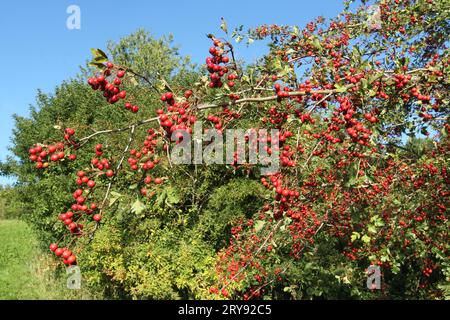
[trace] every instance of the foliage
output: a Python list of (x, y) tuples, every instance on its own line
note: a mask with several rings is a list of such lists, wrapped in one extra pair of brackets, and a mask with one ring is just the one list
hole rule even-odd
[[(374, 22), (368, 15), (367, 1), (347, 1), (345, 11), (334, 19), (318, 18), (302, 29), (296, 26), (264, 25), (244, 32), (240, 26), (224, 39), (209, 34), (212, 43), (204, 70), (196, 70), (171, 47), (170, 37), (155, 40), (142, 30), (108, 46), (107, 54), (96, 48), (90, 67), (83, 68), (83, 77), (92, 72), (87, 85), (77, 79), (60, 85), (53, 95), (38, 94), (37, 105), (29, 119), (17, 117), (12, 150), (18, 159), (2, 165), (4, 172), (18, 176), (17, 193), (21, 198), (25, 218), (39, 230), (42, 239), (68, 252), (63, 261), (67, 264), (78, 263), (92, 291), (114, 298), (176, 299), (180, 298), (309, 299), (446, 298), (449, 293), (448, 227), (450, 142), (449, 137), (449, 10), (444, 0), (384, 0), (376, 2), (380, 19)], [(169, 139), (176, 129), (189, 132), (198, 120), (219, 131), (226, 128), (279, 129), (281, 170), (268, 177), (260, 176), (260, 165), (234, 163), (226, 165), (174, 165), (168, 155), (181, 138)], [(254, 65), (243, 65), (235, 60), (235, 43), (265, 41), (271, 50)], [(366, 269), (372, 264), (381, 267), (383, 278), (381, 291), (366, 288)], [(49, 161), (38, 148), (53, 154), (65, 153)], [(228, 35), (229, 27), (223, 19), (221, 28)], [(62, 143), (58, 153), (49, 149)]]
[(19, 217), (22, 213), (21, 202), (20, 198), (16, 198), (17, 194), (16, 190), (11, 187), (0, 187), (0, 219), (15, 219)]

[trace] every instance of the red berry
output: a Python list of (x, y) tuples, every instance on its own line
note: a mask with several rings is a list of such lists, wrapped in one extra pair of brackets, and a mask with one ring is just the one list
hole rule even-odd
[(73, 255), (69, 256), (67, 259), (67, 263), (71, 265), (75, 263), (76, 261), (76, 257)]
[(114, 172), (111, 170), (109, 170), (106, 172), (106, 176), (109, 177), (109, 178), (114, 176)]
[(72, 223), (68, 225), (68, 228), (71, 230), (75, 230), (77, 228), (77, 224), (73, 222)]
[(68, 259), (72, 254), (73, 253), (69, 250), (65, 250), (62, 254), (62, 256), (64, 259)]

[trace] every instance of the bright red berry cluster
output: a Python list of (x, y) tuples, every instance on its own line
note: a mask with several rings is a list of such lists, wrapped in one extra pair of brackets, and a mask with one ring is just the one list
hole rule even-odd
[[(221, 41), (217, 39), (213, 39), (213, 46), (209, 49), (209, 53), (213, 56), (206, 58), (206, 63), (208, 71), (210, 74), (210, 79), (212, 81), (208, 84), (210, 88), (220, 88), (223, 86), (222, 77), (226, 75), (229, 71), (228, 64), (230, 60), (226, 53), (225, 44)], [(234, 87), (235, 84), (233, 80), (235, 80), (238, 76), (231, 74), (227, 76), (229, 81), (228, 83), (229, 87)]]
[[(174, 132), (178, 130), (184, 130), (190, 134), (192, 134), (191, 124), (194, 124), (197, 119), (190, 109), (190, 105), (188, 101), (185, 101), (176, 102), (174, 96), (172, 92), (167, 92), (161, 96), (161, 101), (165, 102), (167, 108), (166, 110), (160, 109), (156, 110), (159, 117), (159, 121), (162, 127), (166, 132), (170, 136)], [(192, 90), (186, 90), (184, 96), (186, 100), (192, 95)], [(182, 134), (180, 131), (177, 138), (181, 138)]]
[[(115, 78), (110, 82), (108, 81), (108, 77), (112, 77), (115, 66), (109, 61), (106, 65), (106, 70), (101, 74), (96, 77), (89, 78), (88, 83), (93, 90), (99, 90), (103, 92), (103, 95), (110, 104), (114, 104), (121, 100), (125, 99), (128, 93), (124, 90), (121, 90), (122, 80), (126, 73), (126, 71), (122, 69), (117, 70), (115, 74)], [(125, 101), (124, 108), (131, 111), (136, 114), (139, 110), (139, 107), (128, 102)]]
[(56, 256), (61, 258), (62, 259), (64, 264), (67, 265), (75, 265), (77, 261), (77, 259), (75, 255), (68, 249), (64, 247), (65, 248), (59, 248), (57, 244), (53, 242), (50, 246), (50, 250), (55, 253)]
[(49, 167), (49, 161), (53, 162), (57, 162), (66, 158), (72, 161), (76, 160), (76, 154), (72, 153), (67, 155), (65, 151), (66, 145), (74, 147), (74, 149), (79, 145), (73, 140), (73, 136), (75, 132), (72, 128), (67, 128), (64, 135), (64, 139), (66, 143), (62, 142), (58, 142), (54, 144), (44, 145), (38, 144), (34, 146), (29, 149), (29, 158), (31, 162), (36, 162), (36, 169), (44, 169)]

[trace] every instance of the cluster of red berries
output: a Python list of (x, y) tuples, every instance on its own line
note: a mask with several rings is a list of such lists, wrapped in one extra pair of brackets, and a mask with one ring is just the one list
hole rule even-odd
[(396, 84), (396, 88), (400, 89), (401, 88), (405, 87), (408, 84), (412, 77), (411, 75), (410, 75), (397, 74), (393, 76), (393, 79)]
[(97, 156), (99, 157), (103, 155), (103, 145), (101, 144), (97, 144), (95, 147), (95, 151)]
[(424, 121), (427, 121), (433, 119), (433, 116), (431, 114), (422, 112), (420, 112), (418, 113), (419, 117), (423, 118)]
[(281, 109), (277, 106), (272, 106), (274, 107), (269, 108), (268, 112), (269, 114), (269, 119), (263, 118), (262, 121), (264, 123), (270, 122), (272, 124), (276, 124), (278, 125), (284, 123), (282, 122), (286, 120), (289, 118), (289, 114), (283, 110), (279, 110)]
[(235, 85), (234, 79), (235, 81), (238, 77), (237, 75), (232, 73), (227, 76), (228, 82), (229, 83), (227, 83), (230, 88), (234, 87)]
[[(40, 169), (49, 167), (49, 161), (56, 162), (66, 158), (65, 148), (65, 144), (63, 142), (59, 142), (53, 145), (41, 145), (37, 144), (29, 149), (29, 158), (31, 162), (36, 162), (36, 168)], [(67, 128), (65, 131), (64, 139), (72, 145), (76, 145), (76, 143), (72, 140), (72, 136), (76, 133), (73, 129)], [(72, 153), (67, 156), (68, 159), (72, 161), (76, 160), (76, 155)]]
[[(91, 160), (92, 167), (93, 166), (99, 170), (102, 171), (106, 170), (105, 175), (109, 178), (111, 178), (114, 174), (114, 172), (110, 169), (110, 165), (109, 160), (105, 158), (99, 159), (95, 157)], [(103, 145), (98, 143), (95, 147), (95, 152), (97, 157), (101, 157), (103, 154)]]
[[(151, 176), (146, 176), (143, 181), (145, 185), (148, 185), (152, 183), (152, 182), (156, 185), (161, 185), (164, 181), (163, 179), (158, 177), (153, 179)], [(152, 196), (154, 193), (149, 194), (148, 190), (146, 187), (142, 187), (144, 188), (141, 188), (140, 192), (142, 196)]]
[(430, 277), (433, 272), (433, 269), (429, 267), (425, 268), (423, 271), (423, 275), (427, 277)]
[(155, 165), (159, 163), (159, 159), (153, 159), (156, 150), (156, 146), (158, 142), (157, 138), (158, 134), (154, 129), (150, 128), (147, 132), (147, 136), (145, 140), (141, 149), (140, 150), (132, 149), (130, 151), (130, 155), (132, 155), (128, 158), (128, 162), (130, 165), (132, 170), (135, 171), (139, 170), (140, 168), (145, 171), (153, 169)]
[[(128, 163), (129, 163), (133, 171), (137, 171), (140, 169), (146, 172), (155, 168), (160, 161), (160, 159), (154, 158), (156, 147), (158, 142), (157, 137), (159, 134), (153, 128), (149, 128), (147, 132), (147, 136), (140, 150), (132, 149), (130, 151), (130, 155), (131, 155), (128, 159)], [(153, 178), (149, 175), (146, 175), (142, 182), (146, 185), (153, 183), (156, 185), (160, 185), (164, 182), (162, 178), (159, 177)], [(143, 187), (140, 191), (143, 196), (148, 196), (149, 194), (147, 188)]]
[(364, 74), (363, 73), (355, 74), (355, 70), (354, 68), (350, 68), (349, 71), (351, 72), (346, 72), (344, 79), (351, 84), (355, 84), (359, 82), (360, 80), (364, 78)]
[(101, 171), (107, 170), (106, 171), (105, 173), (108, 178), (111, 178), (113, 175), (114, 177), (114, 171), (110, 169), (110, 164), (108, 159), (104, 158), (100, 160), (98, 158), (94, 158), (91, 160), (91, 164), (96, 168)]
[(281, 164), (282, 166), (287, 167), (295, 167), (296, 163), (292, 158), (294, 154), (294, 153), (289, 145), (285, 145), (284, 147), (283, 145), (283, 149), (280, 156)]
[[(169, 92), (163, 94), (160, 101), (166, 102), (167, 106), (167, 112), (162, 109), (159, 109), (156, 111), (159, 117), (160, 124), (166, 132), (169, 135), (178, 130), (185, 130), (187, 133), (192, 134), (192, 130), (191, 125), (197, 121), (197, 117), (190, 112), (190, 105), (187, 101), (181, 102), (176, 102), (174, 98), (173, 93)], [(186, 90), (183, 96), (187, 99), (193, 95), (192, 90)], [(177, 136), (177, 139), (182, 139), (182, 134), (180, 131)], [(174, 113), (170, 116), (166, 113), (168, 113)]]
[[(84, 225), (73, 222), (75, 213), (71, 211), (67, 211), (69, 212), (59, 214), (58, 219), (64, 223), (72, 234), (77, 234), (77, 235), (81, 234), (82, 231), (84, 227)], [(82, 195), (78, 196), (77, 194), (74, 194), (74, 197), (79, 197)], [(77, 218), (79, 218), (79, 214), (77, 214)], [(86, 209), (87, 211), (87, 206)]]
[[(308, 79), (304, 81), (306, 82), (299, 85), (299, 91), (304, 92), (308, 94), (312, 91), (312, 85), (310, 80)], [(326, 90), (326, 87), (325, 88)]]
[(303, 113), (298, 109), (295, 110), (298, 118), (300, 119), (301, 123), (309, 123), (314, 124), (315, 122), (315, 120), (311, 117), (310, 113)]
[[(336, 123), (334, 125), (330, 125), (326, 132), (322, 134), (333, 143), (338, 143), (342, 142), (340, 138), (335, 138), (331, 136), (327, 135), (332, 131), (340, 131), (340, 125), (345, 124), (347, 134), (351, 137), (353, 141), (361, 145), (370, 146), (368, 141), (372, 132), (361, 123), (354, 118), (355, 112), (354, 108), (352, 104), (347, 98), (343, 97), (338, 97), (337, 99), (340, 105), (333, 114), (332, 121)], [(377, 119), (371, 114), (366, 114), (365, 116), (368, 121), (372, 123), (377, 122)], [(342, 114), (344, 119), (343, 120), (338, 117), (339, 114)]]
[(75, 265), (77, 261), (77, 259), (75, 255), (67, 248), (59, 248), (57, 244), (53, 242), (50, 246), (50, 250), (55, 253), (56, 256), (62, 258), (65, 265)]
[[(110, 61), (106, 65), (107, 69), (101, 74), (96, 77), (92, 77), (88, 79), (88, 83), (93, 90), (99, 90), (103, 92), (103, 95), (110, 104), (114, 104), (121, 100), (125, 99), (128, 93), (124, 90), (121, 90), (122, 80), (126, 73), (126, 70), (117, 70), (114, 80), (111, 82), (108, 81), (108, 77), (112, 76), (112, 71), (114, 66)], [(125, 109), (132, 111), (133, 113), (137, 113), (139, 111), (139, 107), (128, 102), (124, 104)]]
[(411, 89), (411, 94), (419, 100), (421, 100), (423, 102), (429, 102), (431, 99), (432, 98), (428, 95), (424, 95), (420, 94), (420, 93), (416, 87), (415, 87)]
[[(71, 209), (76, 213), (77, 217), (80, 217), (82, 212), (89, 216), (93, 214), (98, 208), (97, 203), (92, 203), (88, 206), (86, 203), (87, 197), (83, 196), (85, 190), (81, 189), (77, 189), (72, 195), (76, 202), (72, 204)], [(59, 219), (64, 222), (64, 224), (68, 226), (70, 231), (74, 233), (73, 231), (77, 231), (77, 227), (80, 232), (83, 228), (83, 226), (79, 224), (75, 226), (70, 224), (73, 222), (66, 219), (71, 219), (75, 214), (71, 212), (67, 212), (59, 215)], [(89, 194), (91, 189), (95, 187), (95, 182), (92, 180), (88, 180), (87, 186), (88, 184), (87, 194)], [(101, 221), (101, 216), (102, 215), (98, 214), (93, 215), (93, 220), (97, 222)], [(85, 177), (85, 173), (82, 171), (77, 172), (78, 179), (82, 179)]]
[(86, 184), (90, 189), (94, 188), (96, 184), (94, 180), (89, 179), (89, 178), (84, 171), (78, 171), (77, 173), (77, 177), (78, 177), (76, 181), (77, 185), (81, 186), (84, 184)]
[(277, 96), (279, 99), (284, 98), (288, 98), (290, 95), (290, 91), (293, 91), (290, 88), (286, 87), (282, 88), (280, 84), (278, 83), (277, 82), (274, 86), (274, 88), (276, 92)]
[(218, 117), (211, 114), (209, 115), (208, 115), (206, 119), (214, 124), (215, 129), (221, 131), (222, 127), (221, 119)]
[(287, 202), (289, 197), (296, 198), (297, 198), (301, 195), (298, 191), (287, 189), (289, 188), (283, 188), (282, 183), (282, 181), (280, 177), (276, 175), (274, 175), (267, 179), (265, 177), (261, 178), (261, 181), (264, 187), (271, 190), (273, 189), (277, 193), (276, 200), (282, 202), (282, 203)]
[[(220, 88), (223, 86), (222, 77), (228, 73), (230, 69), (226, 66), (229, 62), (229, 57), (225, 55), (224, 45), (219, 39), (214, 39), (213, 42), (214, 45), (209, 49), (209, 53), (213, 56), (206, 58), (206, 62), (207, 68), (210, 74), (210, 78), (211, 82), (209, 84), (209, 88)], [(228, 84), (231, 88), (235, 85), (234, 80), (238, 77), (230, 74), (228, 77), (229, 82)]]
[[(239, 119), (241, 116), (241, 114), (228, 108), (229, 107), (224, 107), (222, 111), (216, 115), (210, 114), (205, 118), (213, 124), (214, 124), (214, 128), (220, 133), (222, 133), (223, 129), (224, 126), (229, 122), (235, 119)], [(248, 139), (248, 137), (245, 138)]]
[[(130, 151), (130, 157), (128, 158), (128, 162), (131, 166), (131, 170), (136, 171), (141, 169), (145, 172), (154, 169), (160, 160), (154, 158), (154, 156), (158, 142), (157, 138), (158, 134), (154, 129), (150, 128), (147, 132), (147, 136), (140, 150), (132, 149)], [(161, 178), (152, 178), (149, 174), (143, 180), (144, 184), (148, 185), (152, 183), (159, 185), (165, 181)], [(148, 191), (145, 187), (141, 189), (141, 193), (144, 197), (148, 195)]]
[(73, 138), (73, 137), (75, 134), (75, 130), (71, 128), (66, 128), (64, 132), (64, 140), (68, 142), (73, 145), (76, 145), (76, 143)]
[[(159, 159), (155, 159), (151, 160), (148, 156), (142, 164), (139, 162), (145, 157), (145, 153), (139, 152), (134, 149), (133, 148), (130, 152), (131, 157), (127, 160), (130, 165), (132, 170), (135, 171), (142, 169), (143, 171), (147, 171), (152, 169), (156, 166), (155, 165), (159, 163)], [(147, 152), (147, 154), (149, 153), (151, 152)]]

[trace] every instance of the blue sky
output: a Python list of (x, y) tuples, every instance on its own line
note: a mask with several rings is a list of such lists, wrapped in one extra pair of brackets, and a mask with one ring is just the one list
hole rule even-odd
[[(142, 27), (149, 31), (156, 37), (170, 33), (174, 34), (174, 43), (180, 46), (181, 55), (189, 55), (195, 63), (203, 63), (210, 44), (205, 35), (209, 33), (220, 34), (220, 18), (225, 17), (230, 29), (243, 24), (248, 28), (264, 24), (289, 24), (303, 27), (310, 20), (320, 15), (334, 16), (343, 8), (340, 0), (291, 0), (279, 1), (255, 0), (201, 1), (139, 1), (135, 0), (121, 1), (54, 0), (40, 1), (8, 0), (2, 2), (2, 16), (0, 20), (0, 38), (2, 42), (0, 53), (1, 68), (0, 87), (0, 159), (4, 160), (8, 153), (8, 147), (13, 126), (12, 115), (16, 113), (27, 117), (30, 104), (34, 104), (37, 88), (49, 93), (63, 80), (73, 77), (78, 71), (80, 65), (90, 58), (90, 48), (95, 47), (104, 48), (107, 40), (116, 40)], [(73, 4), (81, 8), (81, 30), (66, 29), (67, 7)], [(253, 61), (261, 52), (257, 50), (248, 50), (243, 45), (237, 48), (238, 57)], [(0, 177), (0, 184), (9, 183), (8, 179)]]

